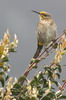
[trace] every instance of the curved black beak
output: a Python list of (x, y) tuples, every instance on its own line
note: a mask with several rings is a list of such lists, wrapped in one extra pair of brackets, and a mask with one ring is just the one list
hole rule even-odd
[(38, 14), (39, 14), (41, 13), (33, 10), (31, 11), (34, 12)]

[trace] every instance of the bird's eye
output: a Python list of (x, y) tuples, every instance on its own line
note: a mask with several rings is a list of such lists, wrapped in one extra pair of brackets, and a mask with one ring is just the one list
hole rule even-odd
[(46, 14), (41, 14), (46, 17), (48, 17), (52, 15)]
[(45, 16), (50, 16), (47, 14), (42, 14)]

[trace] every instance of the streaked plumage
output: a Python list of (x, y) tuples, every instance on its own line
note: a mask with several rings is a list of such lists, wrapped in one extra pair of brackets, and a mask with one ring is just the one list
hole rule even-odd
[(42, 46), (46, 47), (51, 41), (56, 39), (57, 35), (57, 27), (54, 20), (53, 19), (51, 15), (46, 12), (43, 11), (41, 12), (32, 11), (35, 12), (38, 14), (39, 14), (40, 20), (38, 24), (37, 25), (37, 31), (36, 29), (37, 37), (37, 49), (35, 54), (33, 58), (37, 58), (38, 57), (40, 53), (42, 48), (44, 47)]

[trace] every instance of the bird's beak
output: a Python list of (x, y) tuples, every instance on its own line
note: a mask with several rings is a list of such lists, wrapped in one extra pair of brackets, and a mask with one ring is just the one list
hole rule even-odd
[(38, 14), (39, 14), (41, 13), (33, 10), (31, 11), (34, 12)]

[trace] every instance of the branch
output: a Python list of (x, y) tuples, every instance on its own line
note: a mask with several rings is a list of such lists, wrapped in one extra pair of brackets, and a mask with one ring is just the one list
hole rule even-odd
[(64, 87), (66, 86), (66, 80), (65, 80), (63, 85), (59, 87), (60, 92), (61, 91), (64, 91)]
[[(37, 63), (36, 62), (31, 63), (31, 65), (30, 63), (26, 70), (22, 75), (23, 76), (26, 78), (31, 70), (37, 65), (37, 64), (38, 63), (42, 60), (46, 58), (52, 51), (53, 47), (56, 43), (60, 42), (61, 39), (64, 34), (64, 31), (61, 35), (61, 36), (58, 37), (55, 42), (51, 42), (47, 47), (48, 53), (46, 50), (41, 53), (35, 60), (35, 61), (39, 60), (38, 61)], [(25, 79), (21, 81), (20, 82), (18, 78), (18, 82), (21, 84), (23, 84), (25, 80)]]

